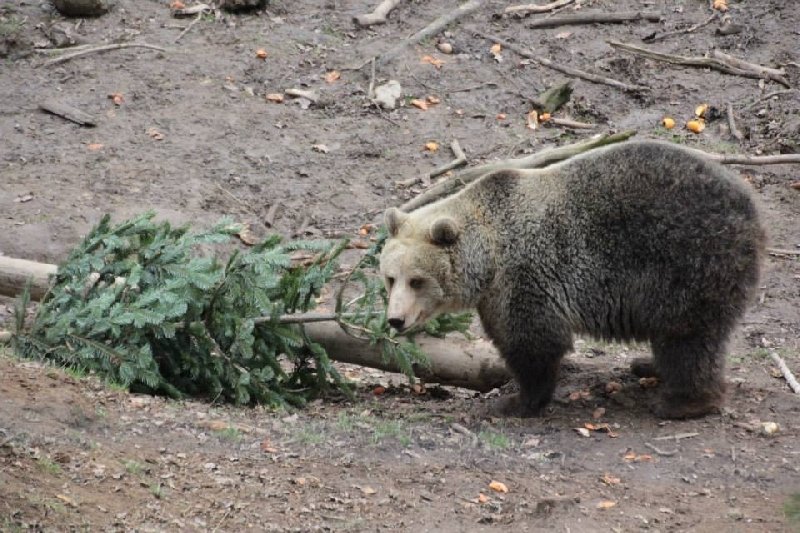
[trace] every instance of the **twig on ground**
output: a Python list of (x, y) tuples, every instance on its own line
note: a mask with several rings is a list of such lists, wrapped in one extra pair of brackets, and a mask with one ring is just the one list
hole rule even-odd
[(793, 250), (774, 248), (767, 248), (767, 252), (771, 255), (795, 256), (800, 256), (800, 250)]
[[(374, 58), (380, 64), (386, 64), (398, 56), (408, 47), (418, 43), (423, 40), (439, 33), (445, 28), (459, 19), (473, 12), (482, 7), (484, 0), (469, 0), (469, 1), (439, 17), (425, 27), (394, 47)], [(368, 63), (364, 63), (360, 68)]]
[(396, 7), (400, 4), (402, 0), (383, 0), (375, 9), (372, 13), (360, 15), (353, 17), (353, 21), (359, 26), (366, 27), (373, 25), (386, 23), (388, 14)]
[(716, 50), (712, 52), (712, 57), (696, 57), (682, 56), (658, 52), (632, 44), (612, 40), (607, 42), (611, 47), (654, 60), (677, 65), (702, 68), (710, 68), (724, 73), (751, 78), (772, 80), (789, 88), (789, 83), (784, 77), (786, 73), (783, 69), (774, 69), (755, 64), (749, 63), (727, 55)]
[(204, 13), (199, 12), (195, 18), (187, 25), (179, 35), (175, 38), (174, 43), (176, 43), (193, 28), (195, 24), (197, 24), (201, 19)]
[(658, 441), (673, 440), (678, 441), (687, 438), (692, 438), (700, 435), (696, 432), (690, 432), (688, 433), (679, 433), (674, 435), (658, 437), (654, 438), (654, 440)]
[(574, 0), (557, 0), (550, 3), (541, 5), (533, 4), (526, 4), (506, 7), (504, 11), (505, 14), (520, 14), (522, 15), (534, 13), (545, 13), (571, 4)]
[(517, 170), (541, 168), (597, 147), (624, 141), (634, 135), (634, 130), (615, 134), (601, 134), (584, 141), (543, 151), (521, 158), (503, 160), (471, 168), (437, 184), (418, 196), (403, 204), (400, 209), (407, 212), (421, 207), (455, 192), (484, 175), (497, 170)]
[(643, 20), (657, 22), (661, 20), (662, 16), (661, 12), (619, 12), (613, 13), (593, 12), (559, 16), (535, 20), (527, 24), (527, 28), (532, 29), (550, 28), (559, 26), (601, 23), (620, 23), (632, 21)]
[(660, 34), (653, 34), (644, 38), (643, 41), (650, 43), (660, 41), (676, 35), (691, 33), (710, 24), (718, 18), (718, 13), (714, 12), (709, 18), (702, 22), (696, 24), (684, 29), (667, 32)]
[(90, 54), (135, 47), (144, 48), (154, 50), (161, 52), (167, 52), (165, 48), (145, 43), (117, 43), (115, 44), (105, 45), (88, 48), (86, 48), (49, 60), (42, 65), (46, 67), (66, 62), (75, 58)]
[(658, 456), (672, 456), (676, 455), (679, 451), (677, 448), (672, 450), (663, 450), (654, 445), (650, 443), (643, 444), (648, 448), (655, 452)]
[(370, 80), (367, 93), (367, 100), (372, 101), (374, 97), (374, 90), (376, 74), (376, 61), (374, 56), (371, 61), (371, 73)]
[(798, 89), (781, 89), (783, 90), (774, 91), (763, 96), (745, 107), (744, 110), (749, 111), (757, 107), (766, 101), (778, 96), (781, 96), (794, 93)]
[(800, 384), (783, 359), (778, 354), (773, 351), (769, 351), (769, 357), (773, 360), (780, 370), (786, 382), (795, 394), (800, 394)]
[(451, 162), (445, 164), (422, 176), (418, 176), (397, 182), (396, 185), (400, 188), (407, 188), (420, 183), (424, 183), (453, 169), (457, 168), (466, 164), (467, 160), (466, 156), (457, 140), (453, 140), (450, 147), (455, 157)]
[(650, 90), (645, 86), (628, 84), (614, 79), (601, 76), (558, 64), (531, 51), (520, 47), (508, 41), (493, 35), (484, 33), (478, 30), (471, 30), (476, 34), (490, 41), (497, 43), (521, 56), (531, 60), (541, 65), (574, 77), (580, 78), (593, 83), (608, 85), (625, 91), (636, 92)]
[(755, 156), (739, 154), (722, 154), (703, 152), (705, 151), (686, 147), (691, 151), (695, 152), (721, 164), (727, 164), (750, 165), (754, 166), (780, 164), (795, 164), (800, 163), (800, 153), (796, 154), (782, 154), (763, 156)]
[(744, 135), (742, 133), (737, 127), (735, 122), (735, 118), (732, 106), (729, 102), (726, 107), (727, 118), (730, 132), (733, 137), (739, 141), (741, 141), (744, 139)]
[(94, 127), (96, 124), (94, 117), (66, 103), (52, 99), (49, 99), (39, 104), (39, 108), (45, 111), (80, 125), (90, 127)]
[(595, 124), (586, 123), (575, 121), (570, 119), (562, 118), (552, 117), (544, 124), (549, 124), (551, 123), (560, 126), (575, 129), (592, 129), (597, 128)]

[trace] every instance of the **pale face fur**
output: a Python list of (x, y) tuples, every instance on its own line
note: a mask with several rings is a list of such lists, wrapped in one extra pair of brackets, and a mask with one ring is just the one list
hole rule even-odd
[(407, 215), (391, 209), (387, 214), (387, 224), (393, 237), (387, 243), (381, 255), (380, 270), (385, 282), (388, 295), (387, 319), (392, 327), (400, 331), (408, 330), (423, 323), (441, 313), (455, 311), (459, 306), (454, 303), (459, 299), (452, 293), (453, 275), (450, 257), (443, 244), (451, 244), (457, 237), (457, 229), (449, 218), (442, 223), (435, 223), (421, 231), (411, 227)]

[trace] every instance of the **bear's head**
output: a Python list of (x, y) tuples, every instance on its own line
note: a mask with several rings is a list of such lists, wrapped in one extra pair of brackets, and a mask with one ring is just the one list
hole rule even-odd
[(420, 325), (438, 314), (459, 309), (461, 298), (458, 276), (454, 269), (454, 255), (461, 231), (456, 220), (448, 216), (429, 216), (405, 213), (393, 207), (386, 212), (385, 219), (390, 235), (380, 258), (380, 270), (385, 282), (388, 295), (387, 319), (391, 327), (401, 331)]

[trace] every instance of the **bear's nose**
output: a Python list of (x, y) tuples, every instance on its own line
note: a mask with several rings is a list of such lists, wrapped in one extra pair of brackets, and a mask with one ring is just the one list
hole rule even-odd
[(388, 321), (389, 325), (393, 328), (400, 330), (402, 329), (405, 321), (403, 318), (389, 318)]

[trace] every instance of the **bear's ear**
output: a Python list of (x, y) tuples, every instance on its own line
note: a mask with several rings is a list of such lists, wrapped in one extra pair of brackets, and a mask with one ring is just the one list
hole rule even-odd
[(396, 208), (388, 208), (385, 213), (385, 223), (392, 237), (396, 236), (400, 227), (408, 218), (408, 214), (403, 212)]
[(443, 217), (436, 220), (432, 225), (430, 229), (430, 239), (434, 244), (445, 245), (454, 244), (458, 238), (460, 230), (455, 220), (449, 217)]

